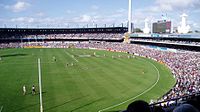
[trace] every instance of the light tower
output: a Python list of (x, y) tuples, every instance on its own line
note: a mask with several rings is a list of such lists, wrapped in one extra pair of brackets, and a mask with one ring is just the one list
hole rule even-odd
[(187, 15), (184, 13), (180, 16), (182, 19), (181, 24), (182, 25), (178, 27), (178, 33), (183, 33), (184, 34), (189, 32), (190, 27), (191, 26), (187, 25), (186, 20)]
[(132, 20), (132, 0), (129, 0), (129, 5), (128, 18), (128, 33), (131, 33), (132, 31), (132, 24), (131, 26)]
[(130, 35), (132, 32), (132, 21), (131, 23), (132, 19), (132, 0), (129, 0), (129, 4), (128, 17), (128, 33), (127, 31), (124, 35), (124, 43), (130, 43), (129, 37), (130, 39)]

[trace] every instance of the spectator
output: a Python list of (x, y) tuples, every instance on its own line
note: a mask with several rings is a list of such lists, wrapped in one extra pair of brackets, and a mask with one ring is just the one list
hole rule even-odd
[(195, 107), (189, 104), (183, 104), (179, 106), (172, 111), (174, 112), (199, 112)]
[(151, 112), (150, 109), (149, 104), (147, 102), (140, 100), (136, 101), (135, 101), (128, 105), (127, 112)]

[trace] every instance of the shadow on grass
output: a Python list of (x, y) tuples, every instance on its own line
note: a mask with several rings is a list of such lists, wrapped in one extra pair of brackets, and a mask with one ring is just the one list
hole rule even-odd
[(1, 57), (12, 57), (23, 56), (27, 56), (27, 54), (7, 54), (9, 55), (4, 55), (0, 56)]
[(16, 112), (21, 111), (25, 109), (30, 108), (34, 106), (39, 105), (39, 103), (34, 103), (36, 104), (32, 104), (18, 109), (11, 112)]
[[(24, 107), (17, 109), (11, 112), (16, 112), (24, 110), (38, 105), (41, 104), (39, 102), (37, 103), (28, 105)], [(25, 95), (30, 95), (35, 96), (35, 95), (39, 95), (39, 93), (37, 93), (34, 95), (32, 95), (32, 93), (30, 92)], [(45, 103), (49, 101), (51, 100), (45, 100)], [(42, 92), (43, 94), (47, 92)]]
[[(26, 93), (26, 95), (33, 95), (31, 96), (39, 95), (41, 93), (37, 92), (34, 94), (31, 93), (33, 92), (28, 92), (30, 93)], [(42, 92), (42, 94), (48, 93), (46, 92)]]
[(85, 107), (94, 103), (101, 101), (101, 100), (105, 98), (101, 98), (99, 99), (98, 99), (89, 103), (86, 104), (76, 108), (70, 111), (71, 112), (73, 112)]
[(44, 111), (48, 111), (59, 107), (72, 102), (78, 100), (82, 99), (83, 98), (88, 97), (90, 95), (85, 95), (87, 96), (84, 96), (72, 99), (58, 105), (54, 106), (53, 106), (49, 108), (44, 109)]

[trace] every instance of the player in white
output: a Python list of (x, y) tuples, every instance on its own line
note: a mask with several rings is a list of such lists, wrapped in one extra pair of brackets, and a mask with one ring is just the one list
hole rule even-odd
[(26, 87), (27, 86), (23, 85), (23, 95), (26, 95)]
[(54, 61), (56, 61), (56, 57), (54, 55), (53, 60)]
[(36, 93), (35, 86), (33, 84), (32, 89), (32, 95), (35, 95)]

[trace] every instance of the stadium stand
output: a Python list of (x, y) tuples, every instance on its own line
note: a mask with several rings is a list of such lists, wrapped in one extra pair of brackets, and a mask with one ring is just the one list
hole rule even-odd
[(131, 39), (131, 41), (135, 41), (148, 42), (152, 42), (159, 43), (157, 42), (161, 43), (165, 43), (178, 44), (182, 44), (185, 45), (183, 44), (188, 45), (195, 45), (193, 46), (198, 45), (200, 45), (200, 42), (184, 41), (180, 41), (170, 40), (162, 40), (148, 39), (137, 38), (135, 39)]
[(139, 37), (136, 35), (131, 35), (130, 40), (130, 42), (134, 44), (147, 45), (152, 45), (154, 46), (165, 47), (179, 49), (189, 50), (196, 51), (200, 51), (200, 35), (196, 35), (198, 34), (194, 35), (163, 35), (159, 36), (159, 35), (155, 37), (149, 37), (149, 35), (144, 35), (143, 37)]
[[(168, 66), (177, 82), (171, 90), (156, 101), (148, 105), (151, 112), (179, 112), (180, 108), (186, 107), (191, 108), (196, 108), (194, 112), (199, 111), (200, 97), (200, 73), (199, 69), (200, 63), (200, 52), (181, 50), (177, 50), (174, 52), (166, 50), (166, 51), (158, 49), (151, 48), (147, 46), (144, 46), (136, 44), (127, 44), (121, 43), (123, 40), (123, 32), (119, 31), (120, 32), (103, 32), (99, 31), (95, 32), (82, 32), (76, 33), (72, 32), (64, 33), (53, 33), (41, 34), (45, 32), (42, 30), (39, 34), (21, 33), (15, 33), (11, 35), (8, 31), (1, 35), (0, 42), (0, 48), (32, 48), (36, 47), (43, 48), (68, 48), (72, 46), (76, 48), (88, 49), (93, 48), (98, 49), (102, 49), (110, 51), (114, 51), (125, 52), (144, 57), (152, 59), (157, 61)], [(140, 38), (142, 39), (135, 38), (131, 38), (131, 41), (143, 41), (151, 43), (152, 42), (162, 42), (158, 44), (165, 44), (174, 43), (170, 45), (175, 47), (179, 44), (186, 44), (192, 47), (196, 46), (199, 47), (199, 41), (190, 41), (168, 40), (148, 39)], [(134, 107), (133, 105), (138, 102), (132, 102), (129, 106), (126, 112), (131, 112)], [(115, 41), (109, 41), (114, 39)], [(116, 40), (121, 40), (117, 42)], [(143, 104), (147, 103), (140, 103)], [(133, 111), (134, 112), (138, 111)]]

